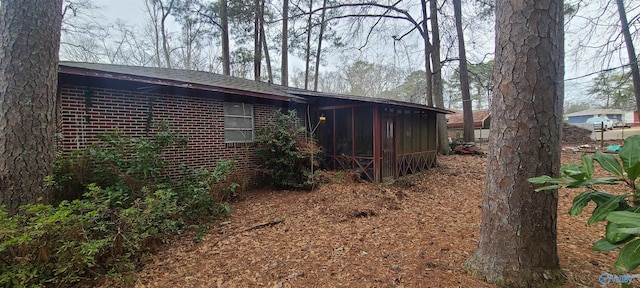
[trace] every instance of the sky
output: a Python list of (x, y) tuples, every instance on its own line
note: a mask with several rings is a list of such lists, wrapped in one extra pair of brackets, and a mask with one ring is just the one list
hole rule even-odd
[[(596, 75), (584, 76), (607, 68), (621, 66), (621, 61), (626, 61), (626, 50), (618, 51), (612, 59), (606, 60), (598, 55), (598, 49), (586, 49), (577, 50), (577, 46), (596, 46), (596, 42), (606, 37), (610, 30), (603, 29), (585, 32), (583, 28), (587, 23), (586, 17), (573, 17), (566, 27), (565, 56), (565, 80), (565, 101), (578, 101), (585, 98), (587, 89)], [(414, 56), (420, 54), (420, 47), (415, 47), (415, 43), (410, 43), (405, 47), (397, 46), (392, 48), (389, 44), (373, 45), (365, 50), (365, 52), (353, 49), (352, 55), (346, 54), (346, 59), (352, 58), (377, 59), (384, 58), (396, 65), (408, 65), (412, 69), (423, 69), (424, 65), (415, 60), (421, 58)], [(121, 19), (132, 25), (142, 26), (145, 16), (143, 0), (95, 0), (96, 5), (101, 7), (98, 12), (104, 16), (104, 21), (108, 23)], [(493, 33), (487, 33), (482, 30), (466, 29), (465, 34), (466, 46), (470, 52), (468, 56), (470, 62), (475, 63), (493, 58)], [(336, 70), (338, 63), (344, 63), (345, 55), (329, 58), (328, 64), (321, 68), (325, 71)], [(304, 70), (304, 61), (290, 56), (290, 75), (296, 70)], [(611, 10), (612, 6), (595, 6), (590, 9), (583, 9), (585, 15), (596, 15), (607, 9)], [(593, 36), (591, 41), (582, 40), (584, 33), (589, 33)], [(402, 52), (395, 56), (392, 49)], [(635, 43), (636, 49), (640, 49), (640, 43)], [(613, 25), (617, 24), (617, 19), (613, 18)], [(636, 15), (640, 14), (638, 11), (630, 11)], [(616, 16), (614, 9), (611, 15)], [(484, 23), (489, 26), (494, 23)]]

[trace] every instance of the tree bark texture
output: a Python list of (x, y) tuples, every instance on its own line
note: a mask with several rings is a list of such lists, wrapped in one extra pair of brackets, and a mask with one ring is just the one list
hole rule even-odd
[(255, 8), (254, 21), (254, 81), (260, 81), (261, 75), (261, 65), (262, 57), (261, 53), (262, 49), (261, 33), (262, 15), (261, 16), (262, 8), (262, 2), (264, 1), (258, 0), (254, 1)]
[(62, 0), (41, 1), (37, 0), (3, 0), (0, 9), (0, 204), (7, 208), (10, 214), (14, 214), (19, 206), (24, 204), (50, 201), (50, 194), (44, 182), (44, 177), (51, 174), (54, 156), (56, 120), (55, 114), (57, 85), (57, 71), (60, 37)]
[(283, 14), (282, 37), (282, 50), (281, 73), (281, 86), (288, 86), (288, 20), (289, 0), (283, 0)]
[(266, 39), (266, 35), (264, 27), (264, 23), (261, 26), (261, 37), (263, 45), (264, 55), (266, 65), (267, 69), (268, 82), (273, 84), (273, 76), (271, 63), (271, 59), (270, 57), (268, 44)]
[[(431, 55), (433, 71), (432, 81), (433, 81), (432, 87), (433, 91), (433, 102), (436, 108), (444, 108), (444, 104), (443, 85), (441, 69), (442, 67), (440, 56), (440, 41), (438, 17), (438, 7), (437, 0), (430, 0), (430, 16), (432, 31), (432, 44)], [(443, 155), (448, 155), (450, 151), (448, 137), (447, 122), (444, 114), (437, 114), (437, 132), (438, 152)]]
[(460, 60), (459, 69), (460, 86), (463, 105), (463, 140), (466, 142), (471, 142), (475, 140), (474, 131), (474, 123), (470, 92), (468, 69), (464, 39), (464, 36), (462, 23), (461, 0), (453, 0), (455, 23), (457, 32), (459, 56)]
[(317, 91), (318, 87), (319, 71), (320, 61), (321, 59), (322, 43), (324, 35), (325, 23), (326, 8), (327, 4), (327, 0), (323, 0), (323, 8), (321, 12), (321, 17), (320, 30), (318, 39), (318, 43), (315, 62), (314, 85), (314, 91)]
[(307, 31), (306, 50), (305, 63), (306, 61), (305, 68), (305, 79), (304, 88), (305, 90), (309, 88), (309, 77), (310, 71), (311, 43), (312, 24), (313, 10), (313, 1), (309, 1), (309, 15), (307, 25)]
[(494, 97), (491, 104), (492, 123), (490, 129), (486, 184), (482, 205), (482, 219), (479, 245), (477, 250), (466, 262), (468, 268), (480, 277), (502, 286), (515, 287), (537, 287), (564, 282), (560, 269), (556, 244), (557, 230), (557, 190), (535, 192), (532, 184), (527, 181), (530, 177), (545, 175), (557, 176), (559, 172), (563, 97), (563, 0), (534, 1), (520, 0), (498, 0), (496, 4), (496, 60), (494, 70)]
[(221, 0), (221, 10), (220, 17), (222, 32), (221, 38), (222, 52), (222, 57), (223, 75), (230, 75), (230, 51), (229, 36), (228, 13), (228, 6), (227, 0)]
[(169, 38), (167, 34), (166, 24), (168, 16), (170, 15), (172, 10), (174, 6), (174, 0), (171, 0), (166, 7), (162, 1), (158, 1), (161, 11), (162, 16), (160, 20), (160, 27), (162, 39), (162, 49), (165, 62), (165, 67), (171, 69), (172, 67), (169, 44)]
[(428, 17), (427, 11), (426, 0), (421, 0), (421, 3), (423, 20), (421, 24), (422, 28), (422, 37), (425, 51), (424, 51), (426, 86), (426, 101), (428, 106), (433, 106), (433, 87), (431, 63), (430, 62), (432, 50), (428, 29), (427, 21)]
[(617, 0), (617, 6), (620, 18), (623, 33), (628, 54), (631, 71), (635, 97), (636, 101), (636, 108), (640, 113), (640, 71), (631, 34), (630, 35), (629, 24), (627, 18), (623, 0)]

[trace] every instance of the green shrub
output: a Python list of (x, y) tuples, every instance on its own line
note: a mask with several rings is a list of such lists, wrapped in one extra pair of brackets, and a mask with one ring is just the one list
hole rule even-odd
[[(578, 188), (587, 190), (574, 198), (569, 214), (574, 215), (580, 214), (591, 201), (597, 205), (588, 221), (588, 225), (602, 221), (607, 221), (605, 235), (593, 245), (593, 249), (597, 251), (606, 251), (620, 248), (619, 256), (615, 266), (619, 272), (626, 273), (640, 266), (640, 202), (638, 202), (640, 195), (640, 184), (638, 180), (640, 176), (640, 135), (634, 135), (626, 139), (623, 146), (619, 151), (619, 161), (615, 156), (598, 151), (592, 156), (583, 155), (581, 163), (571, 163), (563, 166), (560, 170), (563, 177), (557, 178), (542, 176), (529, 179), (530, 182), (538, 184), (550, 183), (550, 185), (538, 188), (537, 191), (561, 188)], [(630, 193), (622, 195), (613, 195), (600, 190), (599, 184), (611, 185), (616, 184), (622, 184), (629, 188)], [(611, 173), (613, 177), (598, 178), (593, 177), (595, 160), (606, 171)]]
[(161, 175), (165, 164), (161, 153), (167, 148), (183, 141), (163, 123), (152, 138), (127, 138), (117, 131), (101, 138), (103, 142), (58, 159), (54, 173), (49, 180), (60, 196), (67, 192), (66, 198), (77, 198), (72, 200), (60, 200), (54, 205), (29, 205), (22, 207), (15, 216), (10, 216), (0, 206), (0, 287), (69, 286), (77, 282), (86, 283), (105, 275), (128, 275), (133, 273), (143, 254), (157, 251), (160, 245), (190, 227), (200, 227), (198, 238), (202, 239), (202, 227), (216, 217), (230, 213), (229, 205), (216, 202), (212, 191), (235, 193), (237, 184), (228, 181), (228, 175), (233, 172), (234, 161), (221, 161), (212, 172), (200, 170), (185, 173), (176, 184)]
[(258, 130), (256, 140), (258, 145), (257, 152), (258, 157), (266, 167), (273, 183), (277, 186), (283, 188), (291, 188), (295, 189), (304, 188), (308, 188), (312, 186), (314, 177), (310, 172), (310, 163), (311, 151), (317, 155), (321, 152), (315, 141), (305, 141), (305, 128), (300, 121), (296, 112), (293, 110), (285, 114), (279, 111), (274, 112), (267, 124), (267, 125)]

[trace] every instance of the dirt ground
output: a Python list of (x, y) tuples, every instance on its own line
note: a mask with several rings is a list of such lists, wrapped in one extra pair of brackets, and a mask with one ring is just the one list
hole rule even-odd
[[(393, 184), (356, 183), (352, 181), (328, 184), (312, 192), (261, 190), (245, 194), (242, 200), (233, 204), (233, 215), (212, 225), (203, 242), (194, 244), (192, 235), (188, 235), (170, 244), (167, 249), (155, 255), (137, 276), (134, 285), (138, 287), (494, 287), (464, 272), (462, 262), (477, 248), (481, 217), (481, 204), (486, 158), (479, 156), (464, 156), (454, 155), (438, 157), (440, 167), (405, 178)], [(590, 247), (605, 232), (603, 223), (587, 226), (588, 212), (573, 218), (567, 214), (573, 197), (582, 191), (566, 189), (559, 191), (558, 248), (562, 269), (568, 280), (564, 287), (597, 287), (599, 275), (606, 272), (614, 274), (613, 264), (618, 252), (594, 252)], [(563, 152), (563, 162), (579, 160), (580, 153)], [(585, 212), (594, 208), (591, 204)]]

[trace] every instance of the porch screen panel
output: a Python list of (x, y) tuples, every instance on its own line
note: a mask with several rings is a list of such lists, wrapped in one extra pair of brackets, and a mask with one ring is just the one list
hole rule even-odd
[(326, 117), (325, 121), (321, 121), (316, 131), (315, 137), (317, 137), (318, 142), (323, 148), (326, 156), (330, 156), (334, 155), (335, 149), (333, 139), (334, 134), (333, 131), (335, 118), (334, 117), (333, 110), (328, 110), (321, 114)]
[(412, 143), (413, 145), (414, 131), (411, 114), (403, 114), (402, 118), (403, 128), (404, 133), (403, 134), (403, 148), (401, 153), (404, 154), (411, 153), (413, 152)]
[(340, 109), (335, 111), (336, 123), (335, 125), (336, 129), (336, 155), (352, 155), (352, 145), (353, 141), (352, 136), (352, 109)]
[(354, 126), (354, 134), (355, 156), (373, 157), (373, 108), (369, 107), (364, 107), (360, 108), (356, 108), (354, 115), (355, 119)]
[(423, 125), (420, 121), (420, 114), (415, 112), (412, 116), (412, 120), (414, 128), (413, 147), (413, 152), (417, 152), (424, 151), (421, 149), (420, 142), (422, 129), (421, 129)]
[(426, 151), (430, 150), (429, 147), (428, 138), (429, 140), (428, 132), (428, 128), (430, 124), (427, 114), (421, 114), (420, 117), (421, 129), (420, 142), (420, 146), (422, 151)]

